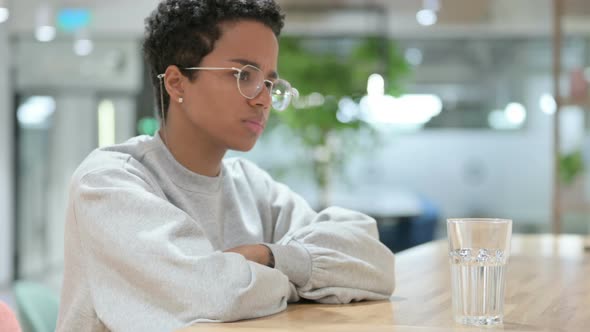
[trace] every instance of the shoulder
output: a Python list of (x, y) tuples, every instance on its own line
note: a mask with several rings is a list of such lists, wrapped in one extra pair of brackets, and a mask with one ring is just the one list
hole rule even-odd
[(149, 172), (143, 164), (143, 158), (151, 149), (149, 138), (142, 136), (138, 136), (124, 143), (103, 148), (99, 148), (90, 153), (82, 162), (73, 174), (71, 181), (71, 186), (78, 186), (83, 183), (95, 186), (119, 186), (127, 184), (140, 184), (145, 187), (149, 188), (150, 179)]

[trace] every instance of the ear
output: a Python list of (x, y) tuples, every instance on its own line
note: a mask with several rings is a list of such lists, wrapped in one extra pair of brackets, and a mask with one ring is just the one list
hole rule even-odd
[(184, 98), (184, 86), (186, 79), (182, 74), (177, 66), (172, 65), (167, 67), (164, 78), (165, 86), (166, 90), (170, 97), (170, 103), (178, 102), (179, 98)]

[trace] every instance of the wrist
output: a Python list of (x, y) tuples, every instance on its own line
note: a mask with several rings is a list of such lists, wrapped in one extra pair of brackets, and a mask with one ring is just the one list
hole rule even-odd
[(267, 267), (274, 268), (275, 266), (275, 260), (274, 255), (271, 249), (267, 246), (262, 244), (263, 247), (265, 248), (266, 252), (264, 263), (263, 265), (266, 265)]

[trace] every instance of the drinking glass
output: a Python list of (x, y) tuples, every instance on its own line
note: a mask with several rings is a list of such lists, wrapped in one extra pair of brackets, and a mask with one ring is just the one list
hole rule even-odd
[(449, 257), (451, 269), (451, 279), (453, 312), (455, 321), (462, 324), (482, 326), (503, 324), (504, 293), (506, 276), (506, 265), (508, 261), (512, 228), (512, 221), (507, 219), (471, 218), (447, 219), (447, 228), (449, 247)]

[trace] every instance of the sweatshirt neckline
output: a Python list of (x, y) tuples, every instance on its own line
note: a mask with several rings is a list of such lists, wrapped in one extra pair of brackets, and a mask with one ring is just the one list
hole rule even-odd
[(170, 178), (177, 186), (187, 191), (203, 193), (215, 193), (219, 191), (221, 184), (226, 172), (224, 163), (222, 161), (219, 175), (214, 177), (207, 176), (191, 171), (176, 160), (161, 138), (158, 131), (154, 136), (153, 141), (159, 151), (160, 151), (164, 158), (161, 159), (163, 163), (163, 167)]

